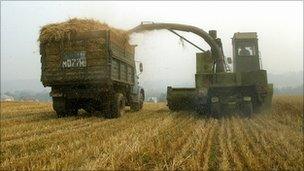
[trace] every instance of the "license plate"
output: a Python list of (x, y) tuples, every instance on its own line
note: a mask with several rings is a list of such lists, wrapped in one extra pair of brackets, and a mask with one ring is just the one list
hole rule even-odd
[(82, 67), (86, 67), (86, 52), (84, 51), (80, 51), (78, 52), (69, 52), (64, 54), (63, 56), (62, 67), (65, 68), (69, 68)]

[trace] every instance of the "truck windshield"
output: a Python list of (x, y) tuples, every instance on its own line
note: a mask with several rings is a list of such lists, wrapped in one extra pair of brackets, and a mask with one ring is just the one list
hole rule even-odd
[(256, 47), (254, 43), (249, 43), (245, 42), (247, 43), (243, 42), (245, 43), (241, 43), (238, 45), (236, 51), (237, 49), (237, 54), (240, 56), (255, 56), (256, 54)]

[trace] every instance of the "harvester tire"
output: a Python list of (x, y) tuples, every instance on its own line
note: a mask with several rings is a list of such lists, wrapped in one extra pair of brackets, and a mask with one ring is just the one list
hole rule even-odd
[(250, 116), (253, 112), (253, 107), (252, 102), (245, 102), (243, 105), (243, 114), (246, 116)]
[(210, 106), (210, 111), (209, 115), (215, 116), (219, 116), (221, 113), (221, 107), (219, 103), (211, 103)]
[(209, 113), (208, 108), (208, 106), (206, 105), (197, 105), (195, 108), (197, 113), (201, 115), (205, 115)]

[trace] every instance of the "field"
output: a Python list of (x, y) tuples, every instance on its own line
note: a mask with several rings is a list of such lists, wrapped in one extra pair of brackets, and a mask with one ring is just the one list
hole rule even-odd
[(122, 118), (109, 120), (95, 116), (88, 116), (84, 112), (76, 117), (57, 118), (50, 103), (22, 102), (1, 102), (1, 158), (0, 170), (17, 169), (79, 169), (83, 170), (92, 169), (193, 169), (219, 169), (223, 170), (240, 169), (256, 169), (260, 170), (279, 169), (304, 170), (303, 113), (303, 96), (276, 96), (273, 101), (273, 108), (272, 112), (257, 114), (250, 118), (233, 115), (220, 118), (209, 118), (189, 112), (170, 112), (164, 103), (153, 104), (149, 103), (145, 104), (143, 111), (133, 113), (128, 111)]

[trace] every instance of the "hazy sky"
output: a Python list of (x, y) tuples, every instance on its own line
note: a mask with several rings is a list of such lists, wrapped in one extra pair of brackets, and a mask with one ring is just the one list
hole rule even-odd
[[(40, 58), (37, 40), (41, 26), (49, 23), (62, 21), (74, 17), (85, 17), (97, 19), (118, 28), (129, 29), (138, 25), (141, 21), (172, 22), (194, 25), (207, 31), (213, 29), (218, 30), (218, 35), (223, 41), (225, 56), (232, 56), (231, 38), (235, 32), (258, 32), (259, 44), (263, 68), (272, 73), (280, 73), (303, 70), (303, 1), (289, 2), (222, 2), (218, 1), (214, 2), (163, 2), (159, 1), (151, 2), (127, 2), (123, 1), (113, 2), (58, 2), (6, 2), (1, 1), (1, 79), (40, 79)], [(168, 31), (156, 31), (145, 34), (136, 34), (132, 36), (131, 43), (138, 44), (136, 58), (144, 63), (144, 72), (142, 76), (142, 81), (148, 81), (167, 80), (168, 84), (178, 84), (185, 81), (194, 83), (195, 63), (195, 54), (198, 50), (187, 44), (183, 47), (177, 37)], [(183, 34), (207, 50), (208, 46), (199, 38), (190, 34)]]

